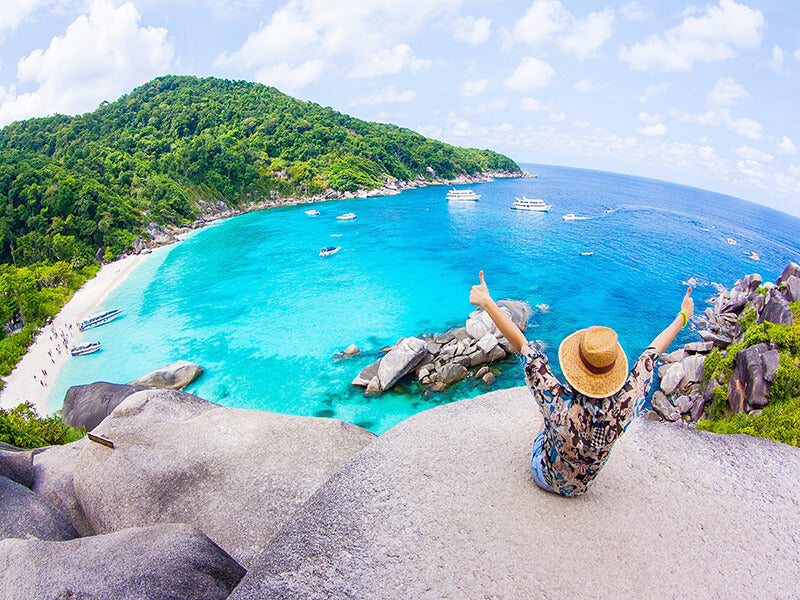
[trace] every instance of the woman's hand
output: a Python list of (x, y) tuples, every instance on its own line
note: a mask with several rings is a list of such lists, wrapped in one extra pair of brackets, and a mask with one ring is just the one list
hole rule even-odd
[(694, 310), (694, 303), (691, 297), (692, 288), (689, 286), (681, 304), (681, 310), (687, 315), (687, 320), (693, 316)]
[(484, 279), (483, 271), (479, 271), (480, 284), (472, 287), (470, 294), (470, 303), (485, 308), (487, 304), (491, 304), (492, 300)]

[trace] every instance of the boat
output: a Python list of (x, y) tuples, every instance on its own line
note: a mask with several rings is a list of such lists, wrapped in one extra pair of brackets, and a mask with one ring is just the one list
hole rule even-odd
[(592, 256), (593, 254), (592, 250), (587, 252), (580, 252), (580, 255), (583, 256)]
[(94, 314), (80, 322), (78, 326), (81, 331), (90, 328), (102, 325), (111, 321), (118, 317), (123, 311), (122, 309), (114, 309)]
[(760, 257), (756, 252), (752, 251), (749, 257), (752, 260), (760, 260)]
[(515, 210), (520, 210), (542, 212), (549, 211), (552, 205), (548, 205), (541, 199), (530, 199), (524, 196), (521, 198), (516, 198), (511, 208)]
[(732, 238), (728, 238), (727, 237), (726, 242), (731, 245), (735, 245), (738, 243)]
[(79, 356), (93, 353), (98, 351), (101, 347), (101, 342), (87, 342), (74, 346), (71, 350), (71, 356)]
[(345, 213), (336, 217), (337, 220), (350, 220), (355, 219), (357, 215), (354, 213)]
[(446, 198), (449, 201), (478, 201), (481, 196), (476, 194), (471, 190), (458, 190), (454, 188), (447, 193)]
[(574, 214), (571, 213), (563, 215), (563, 220), (568, 221), (572, 221), (577, 220), (578, 217)]
[(320, 214), (320, 211), (319, 211), (315, 209), (309, 209), (311, 210), (306, 210), (305, 213), (306, 214), (310, 216), (315, 216)]
[(325, 248), (320, 251), (319, 256), (322, 257), (327, 257), (332, 255), (341, 250), (341, 247), (335, 246), (331, 246)]

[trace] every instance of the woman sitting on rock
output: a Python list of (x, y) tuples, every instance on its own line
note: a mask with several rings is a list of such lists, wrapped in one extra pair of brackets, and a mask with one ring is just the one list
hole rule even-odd
[(503, 313), (491, 297), (481, 271), (480, 284), (472, 287), (469, 302), (483, 308), (495, 323), (502, 334), (521, 356), (526, 381), (542, 411), (545, 427), (534, 440), (531, 464), (534, 480), (544, 490), (566, 496), (581, 496), (607, 461), (613, 444), (635, 417), (639, 415), (652, 380), (656, 361), (693, 314), (694, 307), (690, 286), (682, 301), (680, 311), (670, 325), (659, 334), (641, 355), (629, 373), (627, 359), (614, 331), (606, 327), (595, 326), (575, 332), (562, 341), (558, 352), (560, 366), (567, 384), (563, 384), (554, 375), (544, 354), (535, 343), (527, 341), (520, 329)]

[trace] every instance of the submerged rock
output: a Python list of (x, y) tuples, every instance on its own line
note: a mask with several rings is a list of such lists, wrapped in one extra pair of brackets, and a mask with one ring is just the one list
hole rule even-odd
[(129, 385), (142, 385), (150, 387), (172, 389), (182, 389), (191, 383), (203, 373), (203, 369), (197, 365), (183, 360), (179, 360), (129, 383)]

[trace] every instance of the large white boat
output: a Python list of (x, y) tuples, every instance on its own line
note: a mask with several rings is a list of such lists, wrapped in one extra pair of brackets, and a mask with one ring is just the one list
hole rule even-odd
[(341, 247), (331, 246), (332, 247), (327, 247), (321, 250), (319, 254), (320, 257), (327, 257), (332, 255), (336, 253), (340, 250), (341, 250)]
[(524, 196), (521, 198), (515, 198), (515, 201), (511, 207), (512, 209), (519, 210), (542, 212), (549, 211), (552, 207), (552, 205), (548, 205), (541, 199), (530, 199)]
[(306, 214), (310, 216), (316, 216), (320, 214), (320, 211), (319, 211), (315, 209), (312, 209), (304, 211), (305, 213)]
[(71, 350), (71, 356), (79, 356), (93, 353), (98, 351), (101, 347), (101, 342), (87, 342), (74, 346)]
[(358, 216), (354, 213), (345, 213), (336, 217), (337, 220), (351, 220), (356, 218)]
[(480, 195), (475, 194), (475, 192), (471, 190), (458, 190), (454, 188), (447, 193), (446, 198), (449, 201), (476, 201), (480, 199)]
[(121, 308), (97, 313), (80, 322), (78, 326), (80, 330), (83, 330), (102, 325), (111, 321), (118, 317), (123, 312)]

